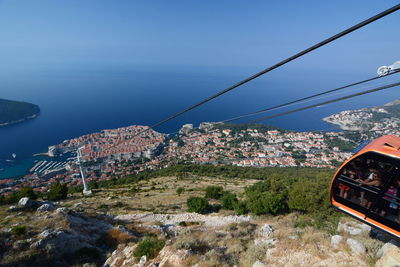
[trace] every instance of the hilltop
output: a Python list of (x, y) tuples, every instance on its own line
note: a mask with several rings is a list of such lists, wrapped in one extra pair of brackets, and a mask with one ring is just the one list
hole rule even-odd
[[(328, 205), (328, 181), (332, 173), (328, 170), (283, 168), (257, 169), (251, 174), (250, 169), (238, 167), (225, 171), (223, 167), (210, 167), (202, 170), (206, 177), (190, 167), (170, 169), (169, 174), (157, 175), (134, 181), (112, 181), (99, 183), (92, 196), (83, 197), (81, 193), (69, 193), (67, 198), (54, 202), (43, 200), (47, 196), (40, 196), (38, 200), (20, 200), (17, 206), (0, 205), (0, 266), (81, 266), (137, 267), (152, 266), (251, 266), (375, 266), (386, 266), (387, 259), (399, 254), (398, 248), (386, 240), (369, 238), (370, 228), (347, 217), (340, 218)], [(188, 211), (189, 199), (194, 197), (204, 199), (210, 204), (202, 214)], [(244, 203), (250, 210), (230, 209), (226, 196), (232, 196), (233, 203)], [(275, 204), (280, 210), (266, 208), (279, 195), (285, 198), (286, 207)], [(299, 197), (304, 203), (303, 208), (294, 202), (295, 192), (299, 192)], [(311, 197), (302, 197), (301, 188), (307, 196), (310, 190), (322, 193)], [(300, 181), (306, 185), (298, 187)]]
[(32, 119), (38, 116), (40, 112), (39, 106), (29, 103), (25, 102), (8, 100), (4, 99), (0, 99), (0, 126), (5, 126), (11, 124), (18, 123), (30, 119)]
[(387, 134), (399, 134), (400, 118), (400, 99), (386, 104), (382, 106), (377, 106), (353, 110), (348, 110), (323, 118), (326, 122), (337, 125), (343, 130), (358, 131), (368, 134), (367, 131), (372, 131), (378, 135)]

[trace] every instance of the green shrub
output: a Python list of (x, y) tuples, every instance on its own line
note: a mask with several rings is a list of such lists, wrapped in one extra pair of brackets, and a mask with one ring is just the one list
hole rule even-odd
[(208, 198), (216, 199), (220, 199), (223, 193), (223, 187), (219, 186), (209, 186), (206, 188), (206, 192), (205, 197)]
[(176, 193), (180, 196), (185, 190), (183, 187), (179, 187), (176, 189)]
[(285, 209), (285, 198), (282, 194), (273, 192), (265, 192), (260, 194), (254, 195), (249, 199), (248, 206), (251, 212), (257, 215), (266, 214), (271, 214), (275, 215), (279, 213)]
[(288, 205), (291, 211), (312, 212), (317, 212), (322, 210), (320, 209), (327, 209), (329, 206), (329, 196), (328, 185), (324, 183), (311, 181), (300, 181), (293, 184), (289, 190), (288, 195)]
[(68, 194), (68, 189), (66, 184), (56, 183), (51, 186), (47, 196), (48, 196), (48, 199), (52, 201), (58, 201), (56, 200), (66, 199)]
[(90, 180), (88, 184), (91, 189), (98, 189), (99, 187), (98, 182), (95, 180)]
[(225, 192), (223, 196), (221, 198), (221, 205), (223, 209), (234, 210), (235, 204), (238, 200), (235, 193)]
[(266, 214), (271, 214), (275, 215), (282, 212), (286, 209), (286, 199), (287, 191), (286, 189), (287, 185), (283, 182), (276, 178), (272, 178), (265, 181), (262, 181), (255, 184), (246, 188), (245, 193), (247, 200), (247, 206), (249, 210), (253, 213), (257, 215)]
[(187, 225), (188, 224), (184, 221), (182, 221), (178, 223), (179, 226), (186, 227)]
[(200, 197), (189, 197), (187, 200), (188, 211), (190, 212), (194, 212), (203, 214), (207, 212), (210, 208), (210, 206), (207, 200), (207, 199)]
[(20, 225), (18, 226), (14, 226), (11, 228), (11, 232), (15, 235), (20, 237), (25, 235), (27, 232), (27, 227), (24, 225)]
[(37, 197), (37, 196), (33, 190), (33, 188), (28, 186), (21, 188), (17, 193), (17, 198), (18, 200), (24, 197), (27, 197), (31, 199), (36, 199)]
[(243, 201), (238, 201), (234, 203), (234, 209), (235, 213), (239, 215), (243, 215), (248, 213), (247, 203)]
[(165, 241), (152, 237), (145, 237), (140, 241), (133, 254), (134, 256), (139, 258), (145, 255), (148, 259), (151, 259), (156, 257), (161, 249), (165, 246)]
[(4, 203), (7, 204), (12, 204), (17, 202), (18, 200), (18, 199), (15, 193), (12, 193), (4, 197)]
[(83, 186), (71, 186), (73, 187), (68, 187), (68, 194), (78, 193), (82, 193), (83, 189)]

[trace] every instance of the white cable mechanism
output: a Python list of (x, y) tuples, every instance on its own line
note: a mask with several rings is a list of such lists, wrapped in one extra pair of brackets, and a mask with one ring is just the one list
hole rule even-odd
[(92, 195), (92, 191), (89, 186), (86, 180), (86, 178), (84, 172), (82, 168), (82, 154), (81, 150), (85, 147), (83, 146), (77, 149), (77, 162), (79, 165), (80, 172), (82, 180), (83, 186), (83, 194), (86, 196)]
[(385, 76), (395, 71), (400, 71), (400, 60), (398, 61), (389, 66), (382, 66), (378, 68), (377, 72), (380, 77)]

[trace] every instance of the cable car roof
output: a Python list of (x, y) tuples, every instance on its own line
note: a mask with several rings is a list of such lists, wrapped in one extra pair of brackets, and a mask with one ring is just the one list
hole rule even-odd
[(392, 156), (393, 157), (400, 158), (400, 137), (399, 137), (395, 135), (386, 135), (378, 138), (374, 140), (367, 145), (362, 149), (360, 150), (358, 154), (361, 154), (370, 151), (374, 151)]

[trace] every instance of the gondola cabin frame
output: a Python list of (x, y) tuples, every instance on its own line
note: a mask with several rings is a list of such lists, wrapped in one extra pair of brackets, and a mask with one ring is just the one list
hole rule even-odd
[[(347, 214), (357, 219), (374, 227), (382, 230), (399, 240), (400, 240), (400, 200), (399, 195), (389, 195), (388, 190), (396, 185), (397, 192), (400, 193), (400, 137), (393, 135), (386, 135), (374, 140), (369, 143), (344, 163), (336, 172), (331, 183), (330, 194), (331, 203), (334, 207)], [(376, 166), (381, 167), (383, 174), (379, 186), (371, 186), (365, 183), (366, 179), (358, 179), (353, 170), (353, 167), (363, 173), (373, 169), (366, 164), (362, 167), (356, 166), (366, 162), (375, 162)], [(393, 210), (392, 207), (398, 207)]]

